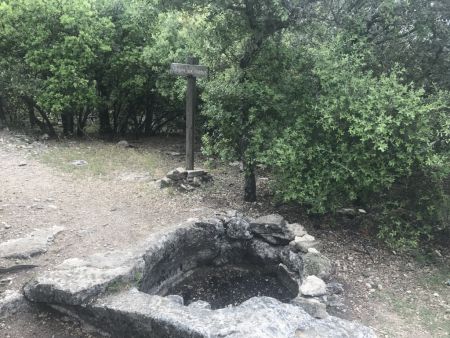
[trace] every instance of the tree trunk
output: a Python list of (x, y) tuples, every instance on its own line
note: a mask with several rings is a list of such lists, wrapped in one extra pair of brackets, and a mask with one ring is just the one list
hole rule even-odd
[(34, 111), (34, 107), (32, 104), (28, 104), (28, 113), (30, 125), (31, 128), (33, 128), (37, 125), (41, 130), (43, 132), (47, 131), (46, 130), (46, 127), (44, 123), (37, 118)]
[(109, 110), (107, 106), (103, 107), (99, 110), (99, 131), (100, 135), (105, 136), (111, 135), (112, 133), (112, 129), (111, 125), (110, 118)]
[(65, 136), (72, 135), (74, 132), (74, 117), (72, 112), (64, 111), (66, 112), (61, 113), (61, 118), (63, 129), (63, 133)]
[[(55, 130), (46, 112), (36, 104), (36, 102), (30, 97), (26, 96), (22, 96), (22, 98), (27, 106), (29, 107), (29, 111), (30, 117), (34, 116), (35, 121), (40, 127), (43, 132), (47, 131), (50, 137), (57, 137), (56, 131)], [(37, 123), (39, 121), (34, 114), (34, 108), (38, 111), (42, 118), (44, 122)]]
[(244, 162), (244, 195), (244, 200), (247, 202), (255, 202), (257, 198), (256, 197), (256, 183), (255, 168), (253, 164), (248, 164)]
[(0, 96), (0, 127), (4, 122), (6, 125), (6, 113), (4, 107), (4, 100), (2, 96)]

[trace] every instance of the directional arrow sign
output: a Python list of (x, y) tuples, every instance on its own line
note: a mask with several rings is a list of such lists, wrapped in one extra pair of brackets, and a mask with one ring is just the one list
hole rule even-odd
[(175, 75), (184, 76), (203, 77), (207, 77), (208, 75), (208, 67), (199, 65), (186, 64), (176, 63), (172, 63), (170, 66), (170, 73)]

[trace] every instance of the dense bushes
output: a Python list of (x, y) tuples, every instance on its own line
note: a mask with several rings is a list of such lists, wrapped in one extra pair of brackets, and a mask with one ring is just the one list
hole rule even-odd
[[(158, 89), (157, 83), (162, 73), (153, 70), (159, 63), (148, 63), (143, 54), (144, 47), (153, 48), (152, 34), (157, 13), (151, 5), (138, 2), (87, 0), (65, 1), (54, 0), (48, 1), (9, 0), (0, 2), (0, 54), (1, 58), (0, 95), (3, 99), (2, 107), (9, 120), (18, 124), (26, 117), (32, 127), (36, 125), (52, 135), (56, 136), (55, 125), (60, 121), (64, 133), (82, 135), (88, 122), (95, 121), (100, 133), (125, 134), (129, 133), (151, 135), (182, 114), (182, 102), (169, 100)], [(165, 81), (174, 82), (170, 78)]]
[(387, 239), (393, 244), (398, 240), (409, 245), (415, 244), (423, 236), (431, 236), (438, 230), (448, 226), (448, 217), (445, 213), (446, 203), (443, 188), (444, 180), (449, 174), (449, 155), (447, 122), (450, 118), (448, 100), (442, 96), (427, 97), (422, 89), (415, 89), (412, 84), (403, 84), (401, 71), (395, 70), (379, 76), (364, 70), (363, 58), (356, 52), (342, 54), (342, 42), (338, 40), (333, 45), (313, 50), (315, 65), (312, 71), (319, 84), (316, 97), (305, 114), (300, 115), (292, 126), (287, 127), (281, 135), (274, 140), (274, 146), (268, 150), (266, 163), (271, 164), (278, 181), (275, 188), (283, 200), (300, 202), (308, 206), (311, 212), (322, 213), (355, 204), (361, 207), (377, 210), (380, 237)]

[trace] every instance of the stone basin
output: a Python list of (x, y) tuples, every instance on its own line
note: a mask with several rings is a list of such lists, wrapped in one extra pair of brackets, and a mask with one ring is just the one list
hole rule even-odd
[(210, 219), (191, 220), (163, 233), (155, 234), (139, 245), (129, 250), (101, 253), (82, 259), (68, 259), (51, 271), (45, 272), (25, 285), (24, 294), (28, 300), (45, 304), (57, 310), (75, 317), (114, 337), (317, 337), (376, 337), (372, 330), (359, 324), (327, 315), (318, 320), (305, 304), (322, 304), (316, 299), (312, 300), (299, 294), (300, 287), (307, 276), (304, 267), (305, 253), (293, 251), (292, 244), (297, 231), (305, 232), (302, 227), (287, 224), (280, 216), (270, 215), (255, 220), (221, 215)]

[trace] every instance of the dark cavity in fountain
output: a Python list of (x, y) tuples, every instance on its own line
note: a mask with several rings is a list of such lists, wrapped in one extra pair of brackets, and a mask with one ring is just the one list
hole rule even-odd
[(208, 302), (212, 309), (216, 309), (223, 308), (227, 306), (236, 306), (253, 297), (262, 296), (268, 296), (278, 299), (283, 302), (287, 302), (296, 297), (296, 293), (284, 286), (275, 272), (261, 268), (256, 265), (227, 265), (219, 267), (207, 266), (198, 268), (189, 272), (179, 281), (167, 289), (167, 294), (179, 295), (183, 297), (185, 305), (200, 300)]

